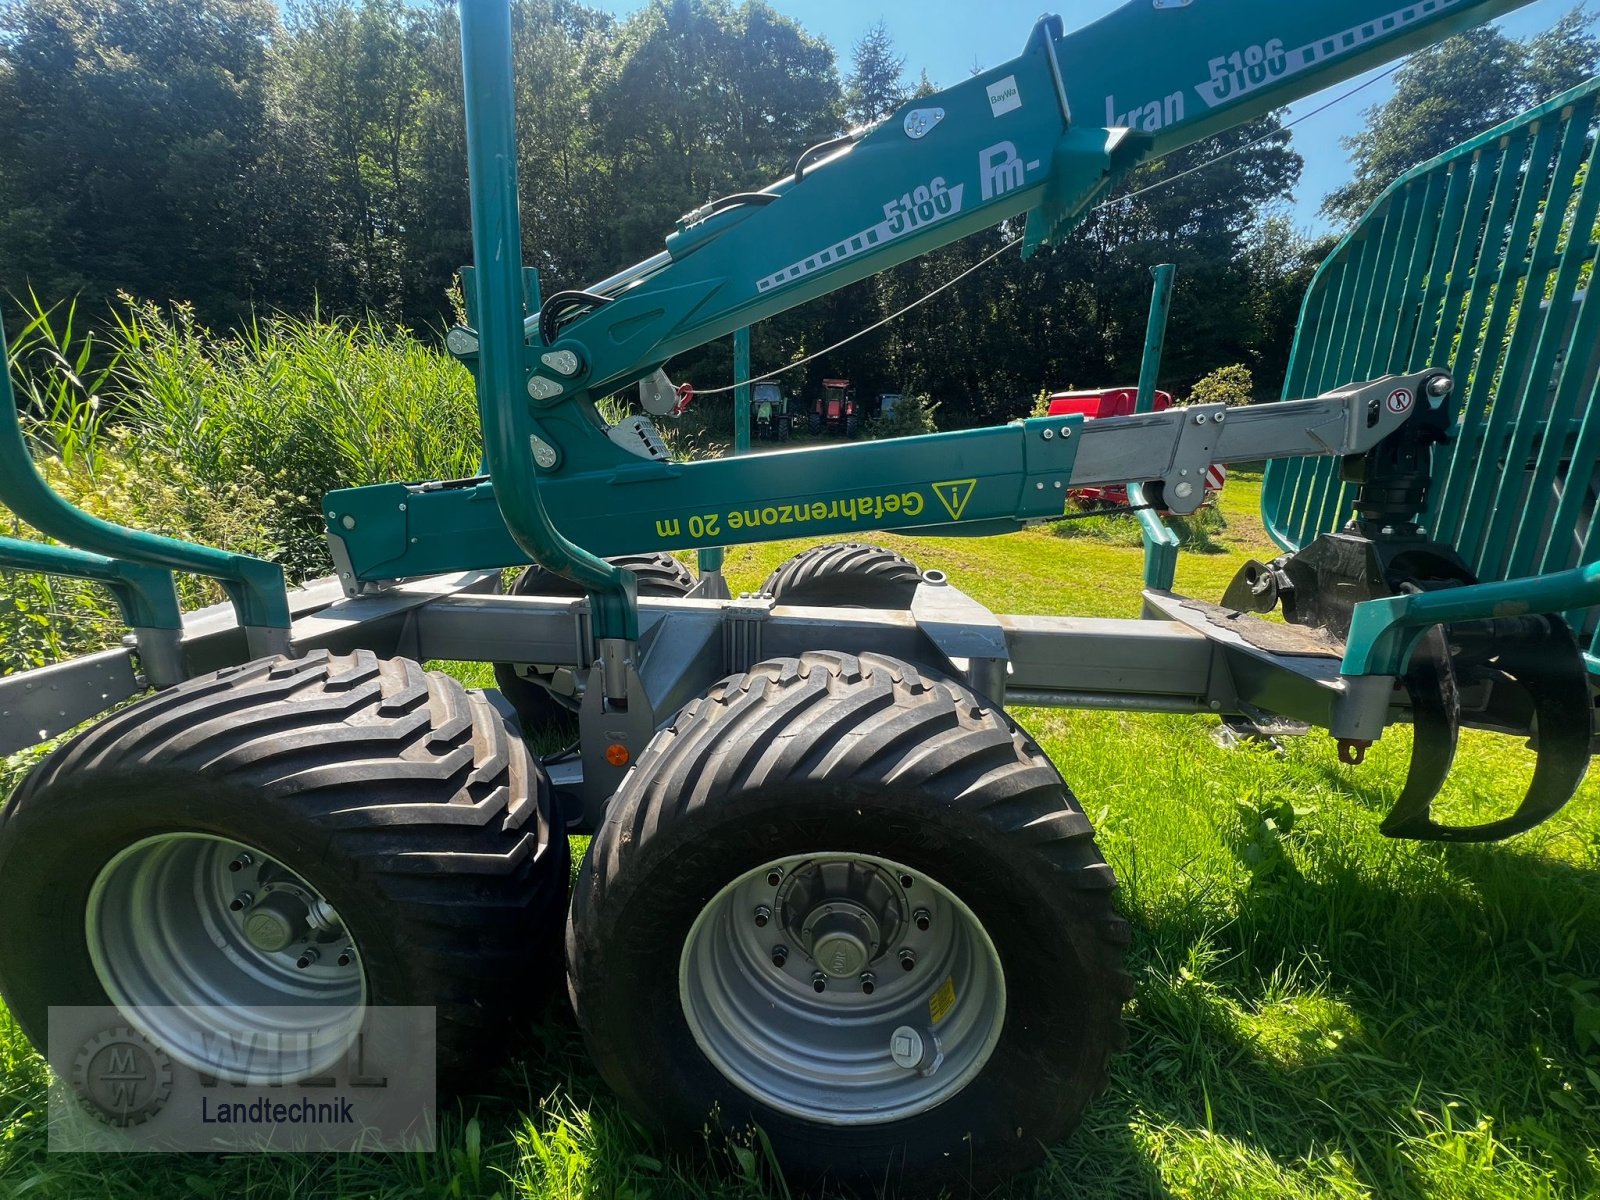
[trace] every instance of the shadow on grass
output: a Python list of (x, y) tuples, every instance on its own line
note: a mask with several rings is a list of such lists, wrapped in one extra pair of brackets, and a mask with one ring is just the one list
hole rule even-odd
[(1595, 1078), (1600, 1048), (1580, 1045), (1574, 1026), (1600, 973), (1600, 881), (1595, 872), (1507, 846), (1394, 846), (1387, 854), (1295, 826), (1293, 811), (1275, 806), (1242, 815), (1230, 848), (1250, 880), (1232, 899), (1232, 917), (1219, 921), (1215, 906), (1179, 903), (1135, 920), (1140, 992), (1130, 1019), (1134, 1042), (1117, 1071), (1116, 1086), (1147, 1128), (1174, 1130), (1200, 1144), (1232, 1143), (1244, 1171), (1332, 1174), (1383, 1196), (1423, 1195), (1438, 1191), (1435, 1171), (1481, 1172), (1487, 1195), (1600, 1195), (1600, 1176), (1592, 1151), (1600, 1134)]

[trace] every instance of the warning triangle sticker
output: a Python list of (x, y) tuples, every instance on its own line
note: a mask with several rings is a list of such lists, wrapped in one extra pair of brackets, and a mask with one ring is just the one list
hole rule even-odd
[(976, 485), (976, 478), (963, 480), (936, 482), (931, 485), (937, 497), (954, 522), (961, 520)]

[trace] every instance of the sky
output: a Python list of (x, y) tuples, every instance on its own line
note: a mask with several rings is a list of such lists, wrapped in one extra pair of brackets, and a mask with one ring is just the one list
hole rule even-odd
[[(952, 86), (976, 68), (992, 67), (1019, 55), (1041, 11), (1058, 11), (1071, 31), (1119, 7), (1122, 0), (1057, 0), (1053, 7), (1041, 8), (1041, 0), (922, 0), (911, 6), (889, 6), (881, 0), (768, 0), (772, 7), (798, 21), (809, 32), (826, 38), (839, 54), (842, 72), (848, 70), (851, 47), (881, 19), (906, 61), (906, 75), (913, 81), (924, 67), (937, 85)], [(1306, 162), (1292, 214), (1297, 225), (1309, 232), (1324, 232), (1327, 223), (1316, 212), (1324, 195), (1351, 179), (1351, 167), (1339, 139), (1360, 129), (1364, 110), (1392, 96), (1392, 79), (1380, 79), (1353, 97), (1294, 127), (1294, 145)], [(1510, 35), (1519, 39), (1546, 30), (1575, 5), (1575, 0), (1537, 0), (1500, 21)], [(1291, 106), (1291, 121), (1382, 73), (1376, 70)], [(643, 6), (644, 0), (598, 0), (598, 6), (623, 16)], [(1070, 74), (1071, 64), (1063, 61), (1063, 71)], [(1281, 0), (1290, 4), (1315, 0)]]

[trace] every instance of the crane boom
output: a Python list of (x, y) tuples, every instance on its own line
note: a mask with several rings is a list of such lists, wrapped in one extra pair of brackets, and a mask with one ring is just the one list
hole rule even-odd
[(887, 120), (804, 155), (794, 174), (758, 192), (728, 198), (686, 215), (666, 241), (666, 251), (582, 293), (563, 293), (546, 303), (539, 350), (570, 350), (583, 369), (568, 375), (533, 362), (535, 397), (554, 401), (580, 387), (597, 396), (641, 378), (677, 354), (1004, 220), (1028, 213), (1027, 251), (1061, 237), (1128, 169), (1295, 100), (1434, 40), (1522, 6), (1527, 0), (1342, 0), (1289, 4), (1274, 0), (1137, 0), (1069, 35), (1055, 16), (1040, 20), (1020, 57), (929, 97), (910, 101)]
[[(753, 506), (754, 524), (741, 512), (736, 542), (782, 537), (783, 512), (834, 523), (827, 529), (937, 527), (968, 536), (1059, 513), (1079, 438), (1068, 424), (934, 435), (897, 442), (891, 472), (921, 490), (875, 491), (862, 509), (864, 479), (887, 485), (886, 463), (866, 446), (763, 456), (761, 463), (674, 463), (647, 418), (607, 425), (593, 401), (654, 372), (672, 356), (1003, 220), (1026, 213), (1030, 247), (1056, 239), (1135, 164), (1326, 86), (1405, 50), (1516, 8), (1522, 0), (1330, 0), (1139, 0), (1070, 36), (1056, 17), (1039, 21), (1019, 58), (903, 107), (884, 122), (803, 154), (792, 175), (760, 191), (715, 201), (681, 219), (662, 253), (586, 291), (556, 293), (531, 314), (521, 248), (509, 0), (461, 0), (462, 42), (476, 270), (468, 289), (480, 329), (454, 328), (446, 343), (476, 374), (487, 477), (448, 484), (382, 485), (329, 494), (328, 540), (348, 586), (529, 557), (591, 594), (594, 633), (614, 668), (639, 630), (632, 575), (594, 556), (594, 548), (620, 535), (656, 550), (720, 544), (735, 525), (724, 504), (734, 495)], [(603, 515), (595, 542), (574, 543), (555, 525), (543, 497), (582, 486), (587, 502), (561, 508), (564, 528)], [(655, 386), (644, 399), (654, 413), (671, 390)], [(1179, 451), (1214, 424), (1196, 422)]]

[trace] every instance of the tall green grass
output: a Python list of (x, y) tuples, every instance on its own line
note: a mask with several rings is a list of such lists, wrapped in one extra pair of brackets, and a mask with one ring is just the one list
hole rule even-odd
[(280, 509), (272, 521), (282, 543), (280, 558), (293, 575), (303, 576), (328, 566), (318, 515), (323, 490), (382, 481), (453, 478), (475, 473), (480, 457), (476, 406), (470, 377), (464, 369), (406, 332), (371, 322), (282, 317), (261, 318), (240, 334), (218, 337), (197, 324), (188, 307), (129, 306), (117, 316), (117, 412), (127, 420), (137, 452), (181, 465), (199, 486), (219, 489), (246, 477), (261, 480)]
[[(319, 518), (321, 496), (328, 489), (382, 481), (438, 479), (472, 475), (479, 465), (480, 443), (472, 381), (465, 369), (408, 333), (372, 322), (282, 317), (261, 318), (239, 334), (218, 335), (197, 324), (191, 309), (125, 302), (100, 331), (88, 328), (74, 305), (45, 308), (35, 298), (11, 354), (25, 429), (41, 472), (66, 499), (109, 520), (279, 561), (294, 580), (322, 574), (331, 568)], [(97, 588), (80, 582), (0, 573), (0, 669), (14, 670), (51, 661), (118, 637), (114, 608)], [(182, 597), (190, 607), (221, 598), (213, 584), (185, 579)], [(13, 536), (36, 536), (0, 508), (0, 529)]]

